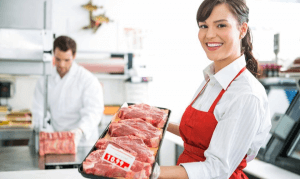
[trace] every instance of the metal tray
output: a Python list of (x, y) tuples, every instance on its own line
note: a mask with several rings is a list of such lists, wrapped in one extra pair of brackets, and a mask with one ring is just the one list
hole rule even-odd
[[(79, 174), (80, 172), (82, 176), (86, 178), (97, 179), (113, 179), (113, 178), (102, 176), (98, 176), (90, 174), (88, 174), (84, 173), (83, 168), (83, 163), (89, 155), (89, 154), (97, 149), (95, 145), (97, 144), (95, 142), (95, 144), (85, 158), (79, 166), (78, 168)], [(152, 166), (152, 170), (151, 174), (149, 178), (151, 178), (154, 168), (156, 161), (157, 163), (158, 157), (160, 155), (158, 155), (162, 144), (168, 124), (170, 115), (171, 114), (171, 110), (166, 108), (158, 107), (157, 108), (165, 110), (168, 110), (168, 113), (166, 122), (163, 128), (162, 127), (163, 131), (162, 138), (159, 145), (158, 149), (155, 156), (155, 161)], [(108, 132), (109, 126), (111, 122), (110, 122), (105, 129), (99, 138), (99, 139), (104, 138), (107, 132)], [(135, 104), (133, 103), (128, 103), (128, 106), (133, 105)]]

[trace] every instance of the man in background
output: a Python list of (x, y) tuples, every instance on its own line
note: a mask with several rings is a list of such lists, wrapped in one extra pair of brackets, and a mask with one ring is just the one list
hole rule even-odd
[[(104, 109), (103, 94), (102, 88), (97, 78), (91, 73), (84, 68), (78, 65), (74, 60), (76, 56), (76, 42), (68, 36), (61, 36), (56, 38), (54, 42), (53, 47), (55, 66), (48, 81), (48, 98), (47, 115), (50, 120), (50, 124), (47, 124), (47, 131), (70, 131), (75, 133), (75, 145), (93, 145), (99, 137), (98, 128)], [(32, 110), (35, 126), (39, 130), (43, 130), (42, 126), (44, 106), (44, 96), (43, 98), (44, 90), (44, 80), (42, 78), (38, 80), (35, 90)]]

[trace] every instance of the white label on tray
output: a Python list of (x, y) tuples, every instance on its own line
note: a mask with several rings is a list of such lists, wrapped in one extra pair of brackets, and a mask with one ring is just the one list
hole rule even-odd
[(117, 166), (126, 171), (129, 171), (135, 159), (136, 158), (127, 152), (121, 149), (117, 148), (110, 144), (109, 143), (102, 157), (102, 159)]

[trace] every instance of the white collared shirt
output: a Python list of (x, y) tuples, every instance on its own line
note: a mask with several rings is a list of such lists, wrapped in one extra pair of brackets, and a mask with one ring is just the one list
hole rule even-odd
[[(97, 78), (91, 73), (73, 61), (69, 71), (62, 79), (55, 68), (53, 70), (48, 82), (48, 107), (51, 118), (51, 130), (58, 131), (68, 131), (79, 128), (83, 131), (84, 136), (79, 145), (93, 145), (99, 137), (98, 128), (104, 109), (103, 93), (101, 85)], [(32, 111), (35, 122), (41, 122), (43, 118), (43, 108), (44, 104), (43, 91), (44, 88), (43, 83), (43, 78), (38, 80), (35, 90)]]
[(271, 128), (271, 124), (268, 100), (264, 87), (260, 83), (247, 69), (240, 76), (235, 79), (229, 87), (228, 86), (233, 79), (246, 64), (244, 55), (243, 55), (225, 67), (214, 75), (214, 64), (212, 63), (203, 70), (205, 79), (196, 92), (192, 100), (196, 97), (208, 80), (210, 79), (206, 88), (194, 103), (192, 107), (198, 110), (207, 112), (216, 98), (222, 90), (228, 88), (216, 106), (214, 112), (214, 116), (218, 122), (208, 148), (204, 153), (206, 160), (203, 162), (183, 163), (181, 164), (185, 169), (190, 179), (209, 178), (229, 178), (247, 153), (247, 162), (253, 159), (257, 154), (260, 148), (264, 142)]

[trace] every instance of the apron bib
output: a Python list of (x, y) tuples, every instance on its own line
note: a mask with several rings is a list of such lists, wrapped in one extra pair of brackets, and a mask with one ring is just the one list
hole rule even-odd
[[(195, 101), (199, 96), (205, 88), (209, 80), (208, 80), (204, 87), (192, 102), (186, 109), (182, 117), (179, 128), (180, 134), (184, 142), (184, 149), (183, 153), (179, 156), (177, 164), (184, 163), (205, 161), (206, 159), (204, 153), (207, 149), (210, 143), (213, 133), (218, 122), (215, 117), (213, 113), (215, 107), (225, 92), (223, 88), (213, 103), (208, 112), (200, 111), (193, 108), (192, 106)], [(241, 171), (247, 166), (246, 160), (246, 155), (237, 168), (231, 176), (230, 179), (236, 179), (249, 178)], [(244, 71), (245, 71), (246, 67), (244, 67), (236, 76), (229, 85)]]

